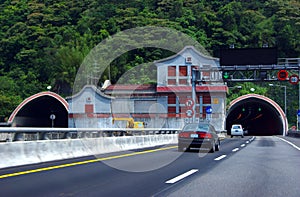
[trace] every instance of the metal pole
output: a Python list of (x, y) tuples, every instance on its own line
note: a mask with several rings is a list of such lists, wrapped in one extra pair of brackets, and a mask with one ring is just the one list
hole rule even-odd
[[(298, 94), (298, 100), (299, 98), (298, 105), (298, 109), (300, 109), (300, 83), (297, 84), (299, 84), (298, 91), (299, 91)], [(297, 114), (297, 132), (299, 129), (299, 117)], [(299, 75), (297, 76), (300, 76), (300, 68), (299, 70), (300, 66), (300, 62), (298, 62)]]
[(285, 115), (287, 118), (287, 101), (286, 90), (286, 86), (282, 86), (284, 87), (284, 91), (285, 99), (284, 98), (285, 106)]
[(195, 114), (196, 98), (196, 72), (198, 72), (194, 69), (192, 69), (192, 100), (194, 101), (193, 110), (194, 113), (192, 117), (192, 121), (194, 124), (195, 120)]

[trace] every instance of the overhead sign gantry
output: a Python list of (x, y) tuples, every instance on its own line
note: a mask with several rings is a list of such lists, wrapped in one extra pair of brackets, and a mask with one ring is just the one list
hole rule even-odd
[(277, 58), (277, 48), (251, 48), (249, 49), (222, 49), (220, 52), (220, 66), (218, 67), (204, 68), (206, 67), (201, 68), (199, 73), (195, 75), (198, 83), (204, 83), (208, 81), (203, 77), (201, 77), (200, 72), (212, 73), (215, 77), (217, 73), (221, 73), (220, 77), (213, 80), (209, 80), (209, 82), (248, 82), (271, 81), (289, 81), (292, 85), (298, 84), (299, 80), (300, 64), (300, 58)]
[(296, 71), (299, 72), (300, 64), (300, 58), (277, 58), (277, 48), (245, 48), (243, 49), (220, 49), (220, 69), (222, 72), (222, 76), (224, 81), (238, 82), (255, 81), (289, 81), (293, 84), (297, 84), (299, 80), (298, 74), (293, 73), (290, 80), (288, 69), (291, 73)]

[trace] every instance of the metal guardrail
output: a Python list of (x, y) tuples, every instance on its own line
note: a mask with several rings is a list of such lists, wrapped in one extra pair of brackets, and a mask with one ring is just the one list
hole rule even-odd
[(289, 130), (287, 134), (287, 136), (300, 138), (300, 131), (294, 130)]
[(165, 134), (173, 134), (177, 133), (181, 129), (173, 128), (145, 128), (141, 129), (123, 128), (44, 128), (22, 127), (0, 127), (0, 141), (4, 142), (11, 141), (24, 141), (41, 140), (64, 139), (90, 138), (101, 137), (126, 136), (148, 135)]

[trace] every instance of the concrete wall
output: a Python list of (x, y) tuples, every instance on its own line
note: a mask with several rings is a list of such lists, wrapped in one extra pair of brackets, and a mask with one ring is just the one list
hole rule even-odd
[(103, 138), (70, 139), (64, 140), (38, 141), (13, 142), (5, 143), (0, 143), (0, 159), (0, 168), (24, 165), (44, 162), (58, 160), (66, 159), (99, 154), (143, 148), (152, 147), (161, 145), (177, 143), (177, 134), (167, 134), (165, 135), (158, 135), (136, 136), (111, 137)]

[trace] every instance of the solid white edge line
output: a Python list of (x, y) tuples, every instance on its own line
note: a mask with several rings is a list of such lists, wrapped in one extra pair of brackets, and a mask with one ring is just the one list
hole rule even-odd
[(165, 182), (165, 183), (170, 184), (172, 184), (178, 182), (178, 181), (183, 179), (186, 178), (186, 177), (191, 175), (199, 171), (197, 170), (199, 169), (192, 169), (192, 170), (185, 172), (185, 173), (178, 176)]
[(289, 141), (279, 137), (275, 136), (277, 138), (278, 138), (283, 141), (289, 144), (296, 149), (300, 151), (300, 148), (296, 145)]
[(236, 148), (231, 151), (234, 152), (235, 152), (239, 150), (239, 148)]
[(223, 155), (214, 159), (216, 161), (218, 161), (226, 157), (228, 155)]

